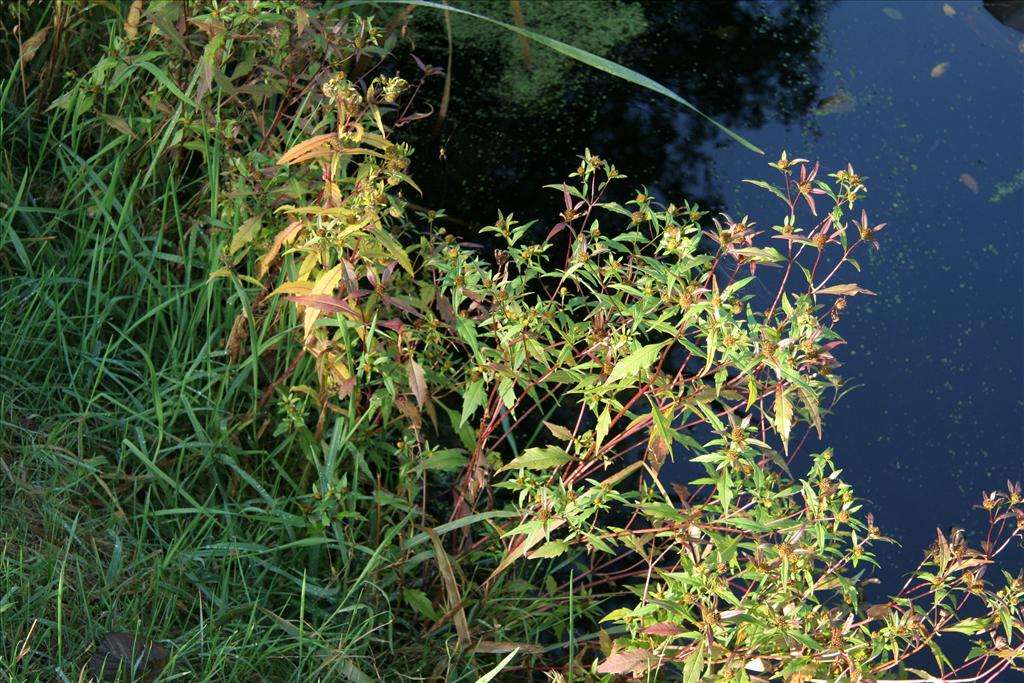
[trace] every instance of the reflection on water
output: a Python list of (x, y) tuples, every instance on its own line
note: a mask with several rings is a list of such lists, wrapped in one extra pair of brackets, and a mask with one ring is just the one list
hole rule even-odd
[[(704, 2), (700, 3), (538, 2), (522, 3), (527, 26), (599, 51), (664, 83), (762, 148), (772, 160), (784, 149), (837, 169), (849, 163), (869, 179), (869, 215), (888, 224), (880, 250), (865, 257), (859, 283), (880, 294), (874, 299), (857, 298), (840, 329), (848, 341), (843, 372), (851, 384), (862, 385), (843, 399), (827, 422), (826, 437), (860, 495), (869, 499), (882, 531), (901, 540), (905, 547), (882, 550), (892, 578), (916, 565), (939, 525), (980, 529), (985, 517), (972, 509), (984, 491), (1024, 477), (1024, 231), (1024, 43), (1003, 3), (850, 2), (837, 4)], [(529, 66), (519, 41), (474, 33), (460, 41), (469, 24), (453, 24), (457, 46), (451, 107), (441, 132), (418, 139), (416, 179), (424, 185), (425, 200), (474, 225), (492, 221), (496, 206), (525, 218), (555, 216), (558, 199), (539, 190), (576, 166), (575, 156), (587, 146), (665, 201), (686, 198), (736, 214), (774, 221), (781, 208), (740, 179), (769, 176), (766, 160), (723, 138), (713, 127), (650, 93), (532, 50)], [(423, 15), (416, 51), (437, 64), (445, 60), (443, 31), (431, 30)], [(511, 22), (507, 2), (467, 3)], [(540, 91), (536, 98), (499, 90), (533, 80)], [(600, 31), (620, 30), (597, 41), (588, 25), (598, 15), (604, 17)], [(558, 9), (558, 22), (545, 23), (546, 12)], [(444, 160), (430, 152), (444, 145)]]

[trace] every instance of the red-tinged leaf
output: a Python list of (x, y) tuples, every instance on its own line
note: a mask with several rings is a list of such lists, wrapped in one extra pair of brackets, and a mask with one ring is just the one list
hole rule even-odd
[(547, 240), (551, 240), (556, 235), (567, 227), (568, 227), (568, 223), (563, 221), (555, 225), (548, 234)]
[(647, 635), (670, 636), (678, 635), (684, 632), (682, 628), (675, 624), (670, 622), (660, 622), (644, 629), (643, 633)]
[(632, 672), (638, 670), (646, 670), (648, 663), (653, 659), (653, 654), (649, 651), (645, 649), (632, 649), (629, 650), (614, 652), (603, 662), (598, 667), (598, 673), (607, 673), (620, 674)]
[(862, 288), (855, 284), (843, 284), (832, 286), (817, 290), (814, 294), (832, 294), (842, 296), (853, 296), (859, 293), (871, 295), (876, 295), (872, 291)]
[(410, 387), (420, 408), (422, 408), (426, 399), (427, 390), (424, 371), (421, 365), (413, 359), (410, 359), (407, 364), (407, 373)]
[(322, 311), (332, 313), (345, 313), (350, 315), (362, 321), (362, 316), (345, 302), (339, 298), (327, 295), (312, 295), (307, 295), (286, 297), (288, 300), (302, 305)]

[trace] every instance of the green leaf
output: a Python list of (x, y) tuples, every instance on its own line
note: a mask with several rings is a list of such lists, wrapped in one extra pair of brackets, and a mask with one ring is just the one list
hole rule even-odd
[(522, 455), (514, 459), (499, 469), (498, 472), (522, 468), (534, 470), (542, 470), (560, 466), (570, 461), (572, 457), (560, 446), (548, 446), (546, 447), (535, 447), (527, 449)]
[(501, 673), (518, 652), (521, 648), (517, 647), (507, 655), (493, 668), (483, 676), (477, 679), (475, 683), (488, 683), (494, 679), (499, 673)]
[(563, 441), (572, 441), (572, 432), (563, 426), (544, 421), (544, 424), (554, 437)]
[(641, 347), (616, 363), (608, 377), (607, 383), (611, 384), (636, 375), (640, 372), (649, 368), (659, 356), (666, 342), (662, 342)]
[(554, 540), (543, 544), (535, 551), (527, 555), (527, 559), (548, 559), (557, 557), (563, 554), (569, 548), (569, 544), (563, 540)]
[[(510, 24), (467, 10), (428, 0), (379, 0), (383, 3), (420, 6), (467, 15), (498, 26), (534, 41), (581, 63), (662, 95), (684, 106), (708, 121), (748, 149), (759, 154), (765, 154), (762, 150), (714, 119), (705, 114), (688, 101), (660, 83), (633, 70), (584, 50), (527, 29)], [(340, 4), (343, 7), (363, 4), (363, 0), (352, 0)]]
[(701, 676), (704, 666), (704, 640), (698, 642), (695, 652), (686, 658), (683, 671), (683, 683), (697, 683)]
[(461, 428), (476, 411), (479, 407), (483, 405), (486, 399), (486, 394), (484, 380), (480, 379), (470, 385), (465, 392), (463, 399), (463, 407), (459, 427)]
[(595, 432), (595, 452), (599, 452), (602, 444), (609, 431), (611, 416), (609, 408), (606, 406), (602, 411), (598, 417)]
[(790, 201), (783, 190), (764, 181), (745, 179), (741, 182), (745, 182), (762, 188), (768, 190), (788, 204)]
[(985, 631), (992, 623), (993, 619), (989, 617), (983, 618), (968, 618), (960, 621), (955, 624), (942, 629), (943, 632), (950, 632), (961, 633), (967, 635), (977, 635)]
[(437, 620), (440, 615), (427, 595), (422, 590), (410, 588), (403, 589), (403, 596), (407, 604), (420, 614), (428, 619)]
[(417, 470), (450, 471), (457, 471), (464, 467), (468, 461), (463, 449), (453, 448), (436, 451), (430, 454), (417, 466)]

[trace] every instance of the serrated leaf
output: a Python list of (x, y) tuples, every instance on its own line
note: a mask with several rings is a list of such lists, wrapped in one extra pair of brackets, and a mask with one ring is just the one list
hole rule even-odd
[(775, 403), (774, 428), (781, 438), (788, 453), (788, 440), (793, 424), (793, 407), (790, 399), (783, 389), (776, 390)]
[(229, 255), (233, 256), (237, 252), (242, 248), (251, 242), (258, 232), (262, 225), (262, 215), (255, 215), (244, 221), (235, 233), (232, 239), (229, 249)]
[(704, 640), (697, 642), (696, 651), (687, 657), (684, 665), (683, 674), (683, 683), (698, 683), (704, 668)]
[(506, 464), (497, 471), (500, 472), (511, 469), (523, 469), (540, 470), (549, 469), (560, 466), (570, 461), (572, 457), (560, 446), (548, 446), (546, 447), (535, 447), (527, 449), (523, 454)]
[(563, 554), (569, 548), (569, 544), (562, 540), (554, 540), (543, 544), (536, 550), (527, 555), (527, 559), (548, 559), (557, 557)]
[(484, 380), (480, 379), (470, 384), (463, 396), (463, 404), (459, 427), (461, 428), (476, 411), (486, 400), (486, 394)]
[(572, 441), (572, 432), (565, 427), (548, 422), (545, 421), (544, 424), (552, 435), (556, 438), (563, 441)]
[(676, 624), (671, 622), (660, 622), (644, 629), (643, 632), (645, 635), (672, 636), (685, 632), (686, 631)]
[(636, 375), (642, 371), (646, 370), (658, 359), (665, 342), (643, 346), (617, 362), (608, 376), (607, 383), (611, 384)]

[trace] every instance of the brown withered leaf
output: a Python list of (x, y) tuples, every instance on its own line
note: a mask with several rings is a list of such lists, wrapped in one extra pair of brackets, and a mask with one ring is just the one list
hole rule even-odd
[(168, 649), (127, 633), (109, 633), (104, 636), (90, 660), (91, 674), (101, 681), (114, 681), (149, 682), (155, 680), (167, 665), (170, 655)]
[(629, 650), (614, 652), (603, 662), (598, 666), (598, 673), (627, 673), (635, 671), (642, 671), (646, 669), (653, 658), (653, 653), (645, 649), (631, 649)]
[(410, 359), (407, 364), (407, 373), (409, 382), (419, 408), (423, 408), (427, 395), (427, 389), (424, 370), (420, 364), (413, 359)]
[(132, 42), (136, 38), (141, 18), (144, 0), (133, 0), (123, 27), (127, 38), (128, 42)]
[(246, 314), (242, 312), (235, 317), (226, 345), (226, 350), (232, 364), (237, 363), (241, 354), (242, 348), (248, 339), (249, 328)]
[(20, 50), (20, 54), (22, 65), (28, 64), (34, 57), (43, 43), (52, 27), (48, 26), (42, 29), (29, 38), (28, 40), (21, 44)]

